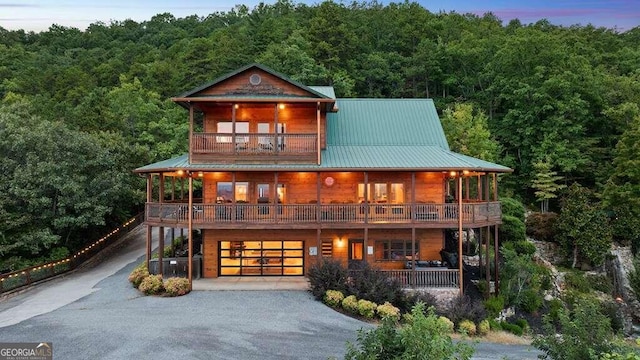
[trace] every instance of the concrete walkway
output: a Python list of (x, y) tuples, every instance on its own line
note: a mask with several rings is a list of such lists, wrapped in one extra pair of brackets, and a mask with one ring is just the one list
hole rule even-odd
[(226, 277), (227, 276), (214, 279), (198, 279), (193, 281), (193, 291), (237, 290), (247, 291), (258, 290), (291, 290), (304, 291), (309, 289), (309, 281), (304, 277), (273, 276), (265, 277), (244, 277), (236, 276)]

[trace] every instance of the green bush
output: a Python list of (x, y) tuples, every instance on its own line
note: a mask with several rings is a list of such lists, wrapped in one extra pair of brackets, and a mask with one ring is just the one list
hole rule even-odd
[(553, 242), (555, 234), (554, 235), (555, 222), (557, 218), (557, 213), (548, 212), (546, 213), (533, 213), (527, 216), (525, 224), (526, 224), (526, 234), (535, 239), (541, 241)]
[(312, 293), (317, 300), (322, 300), (327, 290), (336, 290), (346, 294), (347, 286), (346, 287), (348, 275), (347, 270), (339, 261), (322, 257), (322, 260), (312, 265), (309, 269), (307, 276), (310, 283), (310, 289)]
[(589, 293), (592, 289), (589, 280), (584, 276), (582, 272), (578, 271), (569, 271), (565, 273), (565, 284), (568, 289), (572, 289), (578, 292), (583, 293)]
[(162, 275), (150, 275), (143, 279), (138, 289), (147, 295), (153, 295), (161, 293), (164, 290), (163, 285)]
[(186, 294), (190, 292), (190, 287), (189, 280), (186, 278), (176, 277), (172, 277), (165, 280), (163, 284), (164, 289), (167, 295), (174, 297), (175, 296), (181, 296)]
[(461, 321), (458, 325), (458, 332), (465, 335), (472, 336), (476, 335), (476, 331), (477, 331), (475, 323), (472, 321), (466, 319)]
[(497, 321), (499, 320), (492, 319), (487, 320), (489, 321), (490, 329), (495, 331), (502, 330), (501, 322)]
[(518, 336), (522, 336), (524, 332), (524, 330), (519, 325), (510, 323), (505, 321), (501, 322), (500, 321), (500, 325), (501, 329), (509, 332), (513, 334)]
[(150, 274), (146, 266), (146, 263), (142, 263), (135, 268), (134, 269), (130, 274), (128, 277), (128, 281), (136, 288), (138, 288), (143, 280), (149, 276), (150, 276)]
[(513, 323), (517, 325), (526, 333), (530, 328), (528, 323), (526, 319), (522, 318), (517, 318)]
[(523, 204), (519, 201), (513, 198), (503, 197), (500, 199), (502, 214), (504, 215), (514, 217), (518, 219), (524, 223), (525, 219), (525, 208)]
[(381, 319), (390, 318), (397, 320), (399, 318), (400, 314), (400, 310), (389, 302), (385, 302), (384, 304), (378, 306), (376, 310), (376, 311), (378, 315)]
[(524, 311), (530, 313), (534, 313), (538, 311), (542, 305), (543, 301), (542, 297), (539, 293), (532, 289), (526, 289), (521, 292), (519, 307)]
[(442, 325), (445, 330), (446, 328), (447, 333), (452, 333), (454, 332), (455, 324), (448, 318), (444, 316), (439, 316), (438, 318), (438, 322)]
[[(543, 335), (536, 337), (532, 344), (543, 352), (547, 358), (556, 359), (592, 359), (594, 354), (612, 353), (616, 350), (615, 341), (609, 320), (600, 310), (600, 305), (597, 300), (584, 297), (578, 299), (571, 312), (559, 310), (559, 325), (553, 324), (548, 321), (545, 322)], [(559, 332), (563, 336), (556, 336)]]
[(559, 299), (555, 298), (551, 300), (550, 300), (548, 304), (548, 316), (550, 321), (557, 322), (559, 319), (559, 314), (564, 308), (564, 303)]
[(358, 313), (358, 301), (355, 295), (349, 295), (343, 299), (341, 304), (343, 309), (349, 312), (356, 314)]
[(590, 285), (593, 290), (600, 291), (606, 294), (613, 294), (613, 284), (612, 279), (605, 274), (597, 274), (588, 276), (588, 281)]
[(344, 294), (340, 291), (336, 290), (327, 290), (323, 299), (326, 304), (334, 308), (340, 306), (341, 303), (344, 298)]
[(506, 242), (513, 241), (511, 242), (526, 240), (525, 225), (523, 221), (516, 217), (503, 214), (502, 219), (502, 224), (499, 229), (500, 233), (500, 239), (503, 243)]
[(375, 315), (375, 312), (377, 308), (377, 304), (374, 303), (368, 300), (363, 299), (359, 299), (361, 300), (358, 300), (357, 305), (358, 314), (368, 319), (372, 319)]
[(478, 335), (483, 336), (487, 335), (491, 329), (490, 324), (488, 319), (484, 319), (479, 323), (477, 327), (477, 331)]
[(497, 296), (491, 296), (484, 301), (484, 305), (487, 312), (490, 317), (496, 318), (499, 314), (504, 308), (505, 304), (504, 298), (501, 294)]
[(508, 246), (512, 247), (514, 251), (516, 251), (517, 254), (522, 255), (532, 255), (536, 252), (536, 248), (534, 244), (531, 242), (527, 240), (519, 240), (521, 241), (509, 242), (504, 244), (504, 246)]
[(397, 327), (395, 321), (389, 318), (383, 320), (381, 325), (372, 330), (358, 330), (357, 346), (347, 342), (347, 352), (345, 356), (345, 360), (396, 359), (415, 359), (464, 360), (470, 359), (474, 348), (463, 342), (453, 343), (445, 324), (439, 321), (432, 308), (425, 311), (423, 304), (418, 304), (411, 311), (412, 321), (401, 328)]

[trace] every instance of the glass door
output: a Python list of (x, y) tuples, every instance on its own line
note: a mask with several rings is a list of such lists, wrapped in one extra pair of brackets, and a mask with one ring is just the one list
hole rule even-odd
[(359, 267), (364, 259), (364, 243), (363, 239), (348, 239), (348, 266), (350, 269)]
[(289, 276), (304, 275), (304, 241), (284, 241), (276, 240), (268, 241), (221, 241), (219, 249), (219, 272), (220, 276)]

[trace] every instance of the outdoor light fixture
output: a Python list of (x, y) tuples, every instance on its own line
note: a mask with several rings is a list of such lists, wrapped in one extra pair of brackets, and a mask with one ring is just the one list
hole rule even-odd
[(177, 170), (176, 174), (179, 176), (183, 176), (184, 175), (184, 171), (180, 169), (181, 170)]
[(458, 172), (453, 171), (449, 171), (451, 172), (449, 173), (450, 177), (456, 177), (457, 173)]
[(201, 171), (198, 172), (198, 177), (203, 177), (204, 175), (205, 174)]
[(280, 103), (278, 106), (280, 110), (286, 109), (285, 108), (285, 104)]
[(239, 104), (234, 104), (234, 108), (237, 109), (239, 108)]

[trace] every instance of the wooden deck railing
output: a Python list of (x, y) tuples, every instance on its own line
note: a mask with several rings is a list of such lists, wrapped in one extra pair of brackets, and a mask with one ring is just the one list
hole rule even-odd
[(394, 270), (379, 270), (382, 271), (391, 278), (401, 283), (404, 287), (421, 288), (429, 287), (450, 288), (459, 288), (459, 272), (457, 269), (439, 268), (421, 268), (414, 271), (410, 269)]
[(2, 293), (30, 285), (36, 282), (73, 270), (95, 255), (103, 249), (128, 233), (138, 225), (142, 223), (145, 215), (141, 213), (104, 236), (93, 243), (86, 246), (67, 258), (37, 265), (16, 271), (0, 275), (0, 293)]
[[(269, 224), (282, 223), (286, 224), (319, 223), (428, 223), (451, 225), (458, 224), (458, 204), (341, 204), (248, 204), (244, 203), (230, 204), (193, 204), (193, 220), (194, 224), (223, 223), (258, 223)], [(188, 220), (188, 205), (184, 203), (146, 203), (146, 221), (155, 223), (186, 224)], [(464, 224), (468, 225), (477, 224), (496, 223), (501, 220), (501, 208), (499, 202), (463, 203), (462, 212), (462, 219)]]
[(194, 133), (192, 136), (192, 142), (191, 147), (194, 154), (224, 154), (267, 155), (274, 156), (272, 155), (280, 154), (289, 156), (294, 155), (302, 155), (315, 154), (317, 151), (317, 134), (266, 134), (238, 133), (234, 135), (227, 133)]

